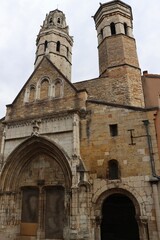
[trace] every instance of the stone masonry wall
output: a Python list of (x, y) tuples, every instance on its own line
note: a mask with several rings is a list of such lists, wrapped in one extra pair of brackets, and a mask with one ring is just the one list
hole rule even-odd
[[(102, 195), (107, 197), (108, 192), (115, 193), (119, 191), (127, 196), (128, 193), (132, 194), (135, 198), (137, 202), (137, 210), (138, 218), (141, 219), (147, 220), (150, 234), (150, 239), (154, 240), (158, 239), (156, 223), (156, 219), (154, 201), (152, 193), (152, 189), (150, 181), (152, 174), (150, 162), (150, 158), (145, 129), (144, 125), (142, 121), (148, 119), (150, 123), (149, 125), (149, 129), (152, 141), (155, 165), (157, 173), (158, 175), (160, 172), (160, 165), (158, 155), (157, 143), (156, 139), (154, 121), (153, 122), (154, 111), (146, 112), (141, 110), (137, 111), (125, 108), (118, 108), (105, 105), (95, 104), (88, 102), (86, 109), (90, 111), (87, 117), (81, 120), (81, 155), (87, 169), (90, 173), (90, 183), (93, 184), (91, 202), (95, 204), (91, 205), (92, 213), (91, 218), (97, 217), (101, 218), (101, 205), (97, 209), (98, 202)], [(113, 159), (118, 160), (119, 172), (119, 179), (113, 180), (109, 180), (109, 167), (108, 162)], [(118, 136), (111, 136), (110, 127), (113, 124), (117, 124), (118, 130)], [(133, 140), (134, 141), (132, 146), (129, 129), (134, 129), (133, 136), (138, 137)], [(141, 235), (142, 239), (146, 237)]]
[[(76, 103), (75, 98), (76, 92), (73, 87), (69, 84), (67, 80), (64, 80), (61, 74), (55, 69), (53, 67), (46, 59), (44, 59), (41, 66), (36, 70), (35, 74), (29, 79), (27, 83), (13, 103), (13, 105), (9, 106), (8, 107), (7, 115), (6, 119), (8, 120), (19, 119), (23, 119), (27, 117), (33, 118), (35, 116), (40, 116), (65, 110), (70, 110), (76, 108)], [(37, 87), (38, 82), (43, 78), (47, 77), (51, 82), (59, 78), (62, 82), (62, 95), (58, 98), (53, 97), (49, 97), (45, 99), (35, 99), (35, 101), (29, 102), (25, 102), (25, 94), (26, 88), (33, 85)]]
[[(141, 137), (134, 139), (134, 145), (131, 145), (131, 141), (129, 129), (134, 129), (133, 134), (135, 136), (142, 136), (146, 134), (144, 125), (142, 121), (148, 119), (150, 122), (149, 126), (151, 134), (155, 160), (158, 171), (160, 170), (159, 161), (158, 162), (157, 142), (155, 132), (155, 128), (153, 119), (154, 111), (149, 112), (141, 111), (130, 110), (125, 108), (115, 107), (104, 105), (89, 103), (87, 109), (91, 111), (85, 119), (81, 123), (81, 153), (82, 159), (84, 159), (88, 169), (92, 172), (96, 172), (99, 177), (106, 178), (107, 163), (111, 159), (116, 159), (119, 161), (121, 169), (121, 176), (125, 177), (137, 175), (143, 175), (144, 171), (146, 175), (150, 175), (151, 173), (147, 141), (147, 137)], [(110, 131), (110, 125), (117, 124), (118, 132), (117, 136), (112, 137)]]

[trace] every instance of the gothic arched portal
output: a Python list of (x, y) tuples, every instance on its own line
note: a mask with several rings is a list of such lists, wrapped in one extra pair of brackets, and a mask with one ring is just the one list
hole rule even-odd
[(139, 240), (139, 231), (137, 222), (135, 217), (136, 213), (134, 205), (130, 198), (124, 195), (119, 193), (115, 193), (106, 198), (103, 203), (102, 208), (102, 212), (101, 233), (101, 240)]
[[(2, 191), (4, 196), (1, 196), (3, 202), (5, 199), (5, 204), (4, 208), (9, 208), (10, 210), (7, 215), (6, 220), (6, 224), (12, 224), (11, 220), (14, 218), (14, 221), (21, 231), (17, 234), (22, 238), (23, 236), (33, 237), (41, 236), (45, 236), (45, 239), (62, 239), (64, 228), (69, 230), (69, 224), (68, 226), (70, 211), (70, 205), (69, 190), (71, 186), (71, 170), (68, 156), (60, 146), (53, 142), (43, 137), (32, 136), (19, 145), (11, 154), (8, 158), (4, 167), (1, 177), (1, 183)], [(13, 194), (13, 202), (10, 200)], [(17, 206), (14, 210), (12, 205)]]

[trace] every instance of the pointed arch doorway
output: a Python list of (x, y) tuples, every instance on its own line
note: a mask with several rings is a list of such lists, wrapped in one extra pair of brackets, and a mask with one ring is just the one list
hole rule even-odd
[(116, 193), (118, 194), (113, 194), (106, 198), (103, 203), (102, 208), (102, 212), (101, 233), (101, 240), (140, 240), (139, 235), (139, 230), (137, 222), (135, 216), (136, 214), (134, 205), (130, 198), (122, 194)]
[(4, 200), (7, 209), (12, 209), (10, 206), (19, 206), (10, 211), (11, 213), (7, 220), (11, 218), (12, 214), (16, 217), (19, 232), (12, 236), (15, 239), (20, 240), (24, 239), (28, 240), (33, 239), (63, 239), (64, 230), (65, 231), (69, 232), (70, 228), (69, 222), (71, 197), (70, 199), (71, 179), (71, 170), (68, 156), (56, 143), (52, 142), (45, 138), (36, 136), (32, 136), (19, 145), (10, 155), (4, 168), (1, 177), (1, 186), (3, 192), (13, 192), (14, 194), (12, 200), (13, 204), (9, 206), (10, 202), (11, 194), (4, 195)]

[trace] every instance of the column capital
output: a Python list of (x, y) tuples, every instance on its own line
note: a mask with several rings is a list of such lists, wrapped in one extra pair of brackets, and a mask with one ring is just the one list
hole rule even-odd
[(159, 180), (157, 177), (151, 177), (149, 181), (151, 184), (158, 184)]

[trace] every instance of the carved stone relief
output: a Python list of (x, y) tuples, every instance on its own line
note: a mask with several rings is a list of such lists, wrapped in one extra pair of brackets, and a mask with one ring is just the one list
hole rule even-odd
[(52, 184), (57, 184), (64, 185), (65, 181), (64, 178), (64, 174), (60, 166), (56, 161), (56, 160), (51, 158), (51, 157), (44, 155), (40, 155), (31, 160), (31, 161), (24, 172), (20, 183), (22, 185), (20, 186), (34, 185), (39, 180), (45, 180), (45, 184), (51, 185)]

